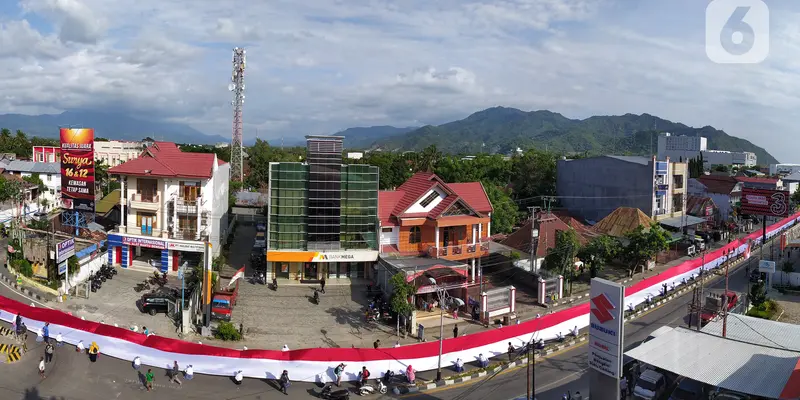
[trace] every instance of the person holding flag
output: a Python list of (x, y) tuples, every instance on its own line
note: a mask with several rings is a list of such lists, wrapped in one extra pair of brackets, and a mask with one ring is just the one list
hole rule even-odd
[(246, 268), (244, 264), (231, 278), (228, 284), (228, 287), (232, 286), (237, 280), (244, 277)]

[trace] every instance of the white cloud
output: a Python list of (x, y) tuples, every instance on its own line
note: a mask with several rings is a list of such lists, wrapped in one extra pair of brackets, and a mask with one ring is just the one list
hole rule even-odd
[(399, 2), (386, 0), (230, 1), (196, 0), (23, 0), (18, 2), (22, 13), (0, 16), (0, 109), (26, 113), (53, 112), (71, 108), (119, 108), (189, 124), (205, 132), (228, 136), (231, 124), (229, 84), (232, 46), (248, 48), (247, 99), (244, 111), (245, 135), (265, 138), (298, 137), (310, 133), (329, 133), (355, 125), (415, 125), (445, 122), (496, 105), (557, 111), (574, 118), (599, 114), (648, 113), (696, 126), (712, 125), (765, 147), (782, 160), (791, 161), (800, 148), (793, 129), (800, 88), (800, 26), (796, 23), (800, 5), (782, 4), (780, 10), (773, 10), (771, 55), (760, 65), (717, 65), (705, 58), (703, 23), (705, 2), (678, 0), (670, 2), (630, 2), (622, 0), (410, 0)]

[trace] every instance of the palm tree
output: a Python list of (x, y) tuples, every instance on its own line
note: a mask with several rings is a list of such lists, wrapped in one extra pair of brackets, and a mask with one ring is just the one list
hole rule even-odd
[(437, 149), (435, 145), (432, 145), (427, 147), (419, 154), (417, 167), (418, 171), (433, 172), (436, 166), (442, 158), (442, 153)]

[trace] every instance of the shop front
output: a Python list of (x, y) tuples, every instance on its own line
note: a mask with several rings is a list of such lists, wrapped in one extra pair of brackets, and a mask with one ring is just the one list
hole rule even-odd
[(117, 265), (127, 268), (133, 266), (147, 268), (156, 268), (163, 272), (170, 272), (177, 273), (179, 267), (185, 260), (196, 259), (205, 252), (205, 242), (166, 239), (120, 234), (110, 234), (108, 238), (108, 262), (112, 265)]
[(323, 277), (330, 279), (372, 278), (372, 268), (378, 257), (378, 251), (315, 252), (307, 251), (268, 251), (266, 256), (268, 265), (267, 277), (305, 282), (316, 282)]

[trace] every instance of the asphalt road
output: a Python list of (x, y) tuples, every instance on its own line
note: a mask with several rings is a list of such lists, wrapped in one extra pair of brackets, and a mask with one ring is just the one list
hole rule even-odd
[[(589, 393), (589, 380), (587, 372), (587, 346), (584, 344), (553, 355), (536, 363), (534, 369), (534, 383), (536, 398), (540, 400), (559, 400), (567, 390), (574, 394), (579, 390), (585, 399)], [(471, 381), (466, 384), (447, 387), (413, 396), (403, 396), (404, 399), (423, 400), (456, 400), (489, 399), (505, 400), (520, 397), (524, 398), (526, 394), (525, 384), (527, 377), (525, 368), (504, 371), (493, 378), (476, 381)], [(662, 326), (687, 326), (688, 306), (692, 299), (692, 291), (685, 294), (625, 325), (625, 349), (629, 350), (637, 346), (651, 333)], [(734, 270), (729, 271), (729, 290), (744, 293), (748, 291), (748, 279), (745, 267), (748, 263), (742, 263)], [(722, 290), (725, 284), (724, 278), (718, 278), (705, 286), (709, 289)], [(758, 264), (759, 252), (755, 251), (749, 262), (751, 269)]]

